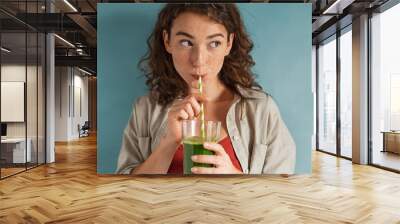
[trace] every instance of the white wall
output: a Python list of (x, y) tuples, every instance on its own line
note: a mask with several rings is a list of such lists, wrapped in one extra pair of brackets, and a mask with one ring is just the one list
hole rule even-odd
[(68, 110), (69, 106), (68, 102), (69, 98), (68, 93), (68, 88), (70, 81), (69, 82), (70, 77), (68, 71), (69, 71), (67, 67), (56, 67), (55, 70), (55, 141), (68, 141), (68, 118), (69, 114)]
[(55, 102), (55, 122), (56, 124), (55, 141), (67, 141), (79, 138), (78, 137), (78, 124), (83, 125), (88, 119), (88, 78), (81, 72), (75, 68), (69, 67), (56, 67)]

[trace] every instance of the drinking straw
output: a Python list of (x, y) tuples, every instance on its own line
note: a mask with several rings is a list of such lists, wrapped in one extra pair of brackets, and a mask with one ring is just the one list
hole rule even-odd
[[(202, 139), (205, 139), (205, 127), (204, 110), (204, 106), (202, 101), (200, 105), (201, 106), (200, 111), (201, 130), (199, 131), (201, 131), (201, 135)], [(203, 93), (202, 77), (200, 76), (199, 75), (198, 84), (200, 95), (204, 94)]]

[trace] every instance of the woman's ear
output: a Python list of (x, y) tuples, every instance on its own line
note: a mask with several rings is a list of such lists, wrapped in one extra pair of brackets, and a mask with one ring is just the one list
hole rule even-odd
[(232, 34), (229, 34), (229, 38), (227, 44), (226, 53), (225, 51), (225, 56), (229, 55), (231, 49), (233, 44), (234, 38), (234, 33), (230, 33)]
[(171, 48), (169, 44), (169, 36), (167, 31), (165, 30), (163, 30), (163, 40), (166, 51), (171, 54)]

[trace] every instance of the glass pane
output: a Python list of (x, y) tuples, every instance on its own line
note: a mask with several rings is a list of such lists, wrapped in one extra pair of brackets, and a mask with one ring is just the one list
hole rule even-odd
[(397, 131), (395, 130), (400, 130), (400, 73), (396, 74), (395, 72), (394, 74), (390, 74), (391, 79), (390, 82), (390, 130)]
[(37, 44), (38, 38), (36, 32), (27, 33), (28, 42), (27, 69), (27, 123), (27, 140), (30, 145), (31, 153), (27, 155), (29, 155), (27, 166), (32, 167), (37, 165), (37, 131), (38, 133), (37, 117), (38, 113), (37, 112), (38, 108), (37, 107), (38, 102), (37, 101), (37, 79), (38, 67), (37, 69), (38, 58), (37, 54), (38, 54)]
[[(37, 42), (38, 40), (36, 31), (28, 28), (27, 33), (27, 80), (26, 84), (27, 88), (27, 97), (26, 101), (27, 105), (26, 111), (27, 109), (27, 141), (29, 145), (31, 153), (29, 154), (30, 158), (28, 158), (27, 165), (28, 169), (37, 165), (37, 63), (38, 59), (37, 54)], [(38, 5), (36, 1), (28, 1), (25, 12), (27, 13), (27, 19), (33, 23), (37, 22), (32, 15), (38, 11)]]
[(8, 50), (1, 50), (1, 116), (1, 121), (3, 125), (4, 133), (2, 133), (1, 148), (1, 169), (2, 178), (21, 171), (25, 170), (25, 164), (30, 152), (28, 143), (28, 152), (26, 149), (26, 137), (25, 102), (26, 80), (26, 36), (25, 32), (15, 33), (3, 33), (1, 35), (1, 47)]
[(319, 46), (318, 51), (318, 102), (319, 117), (318, 130), (318, 145), (319, 149), (327, 152), (336, 153), (336, 42), (335, 37), (332, 37), (332, 40), (324, 44)]
[(38, 163), (41, 164), (45, 163), (45, 61), (46, 57), (45, 50), (45, 34), (40, 33), (38, 37), (39, 38), (38, 53), (38, 57), (39, 61), (38, 66)]
[(372, 163), (393, 169), (400, 170), (400, 109), (400, 65), (399, 60), (400, 44), (400, 34), (398, 31), (398, 25), (400, 22), (400, 3), (392, 8), (380, 14), (375, 15), (372, 19), (372, 66), (372, 131)]
[[(0, 147), (0, 156), (1, 178), (7, 176), (34, 166), (45, 161), (45, 105), (44, 101), (45, 97), (45, 77), (44, 73), (45, 57), (45, 38), (44, 34), (39, 34), (32, 27), (28, 27), (23, 23), (0, 12), (0, 19), (8, 21), (1, 24), (1, 64), (2, 100), (1, 112), (5, 114), (2, 118), (2, 143)], [(34, 23), (35, 16), (30, 15), (36, 13), (43, 13), (45, 10), (45, 0), (35, 1), (1, 1), (0, 6), (4, 9), (17, 17), (23, 19), (27, 18)]]
[(351, 158), (352, 156), (352, 34), (351, 30), (343, 34), (340, 38), (340, 61), (341, 65), (340, 92), (340, 106), (341, 134), (341, 155)]

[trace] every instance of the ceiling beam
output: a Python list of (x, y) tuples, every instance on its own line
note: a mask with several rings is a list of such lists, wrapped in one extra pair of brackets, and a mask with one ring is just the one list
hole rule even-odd
[(96, 41), (97, 32), (95, 28), (88, 22), (88, 20), (81, 15), (79, 14), (75, 14), (75, 13), (73, 14), (67, 14), (67, 16), (83, 29), (90, 37)]
[(96, 71), (97, 62), (96, 58), (89, 56), (55, 56), (55, 65), (58, 66), (76, 66), (87, 67), (94, 71)]

